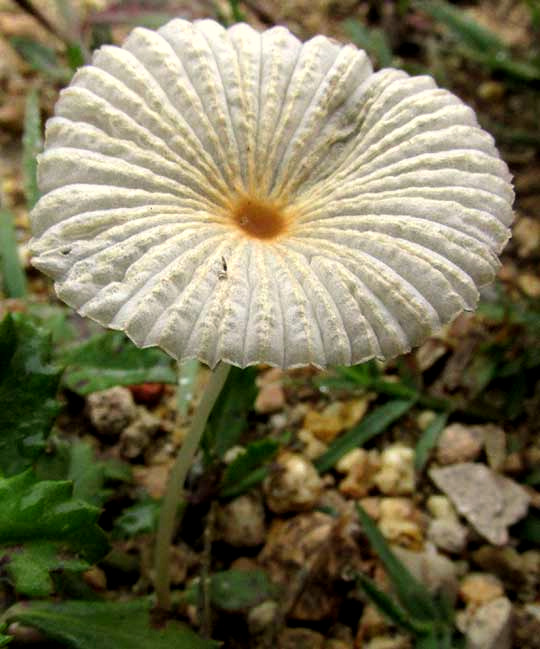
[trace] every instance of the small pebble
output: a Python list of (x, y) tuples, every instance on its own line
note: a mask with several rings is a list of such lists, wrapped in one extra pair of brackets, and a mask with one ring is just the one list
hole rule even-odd
[(424, 536), (422, 528), (418, 521), (419, 518), (412, 502), (404, 498), (382, 498), (380, 502), (380, 507), (379, 528), (384, 537), (389, 541), (410, 549), (418, 549), (423, 545)]
[(252, 635), (256, 635), (265, 631), (269, 626), (273, 625), (275, 620), (278, 609), (278, 603), (272, 600), (268, 600), (254, 607), (248, 612), (247, 621), (249, 630)]
[[(336, 467), (339, 471), (344, 472), (348, 475), (339, 483), (339, 491), (344, 495), (351, 498), (357, 499), (365, 497), (374, 485), (374, 479), (381, 466), (379, 452), (376, 450), (355, 449), (342, 458)], [(355, 454), (353, 458), (351, 454)]]
[(413, 494), (415, 487), (414, 450), (409, 447), (401, 445), (392, 445), (385, 449), (381, 455), (381, 467), (374, 477), (374, 482), (379, 489), (383, 494), (395, 496)]
[(277, 461), (276, 466), (263, 482), (263, 489), (268, 507), (276, 513), (298, 512), (310, 509), (316, 504), (321, 495), (323, 484), (319, 475), (312, 463), (302, 455), (296, 453), (286, 452), (280, 455)]
[(464, 577), (460, 584), (459, 593), (462, 599), (468, 606), (477, 607), (504, 595), (504, 589), (500, 580), (494, 575), (487, 573), (470, 573)]
[(298, 433), (298, 439), (304, 444), (303, 453), (309, 460), (314, 460), (324, 454), (328, 448), (328, 446), (315, 437), (308, 429), (301, 429)]
[(511, 637), (512, 609), (512, 603), (505, 597), (498, 597), (479, 607), (472, 615), (468, 622), (465, 633), (468, 649), (511, 649), (512, 643)]
[(266, 532), (264, 507), (260, 498), (255, 494), (250, 493), (238, 497), (218, 509), (217, 515), (216, 534), (221, 540), (234, 547), (255, 547), (264, 543)]
[(476, 427), (470, 427), (455, 423), (448, 426), (442, 431), (437, 444), (436, 457), (439, 464), (446, 465), (475, 460), (478, 457), (482, 449), (483, 441), (483, 433)]
[(430, 522), (427, 533), (427, 538), (438, 548), (449, 553), (458, 554), (464, 551), (467, 544), (468, 535), (468, 531), (466, 527), (462, 525), (457, 521), (450, 519), (437, 519)]
[(129, 389), (119, 386), (102, 391), (94, 392), (87, 397), (86, 404), (88, 416), (93, 426), (101, 435), (108, 436), (118, 435), (134, 420), (137, 414), (137, 409), (132, 394)]

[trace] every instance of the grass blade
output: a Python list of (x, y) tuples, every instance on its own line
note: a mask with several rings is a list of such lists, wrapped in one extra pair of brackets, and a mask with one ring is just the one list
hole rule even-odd
[(366, 417), (356, 426), (335, 441), (323, 455), (319, 457), (315, 463), (317, 470), (322, 473), (332, 468), (339, 459), (348, 452), (362, 445), (374, 437), (383, 432), (395, 421), (405, 414), (414, 404), (414, 400), (393, 400), (377, 409)]
[(430, 452), (435, 446), (439, 437), (447, 422), (449, 414), (446, 411), (437, 415), (433, 420), (426, 428), (423, 432), (415, 448), (415, 468), (417, 472), (421, 472), (425, 466), (429, 457)]
[(2, 277), (3, 287), (3, 291), (7, 297), (16, 298), (20, 298), (26, 296), (26, 277), (23, 269), (20, 263), (14, 225), (14, 219), (12, 213), (7, 210), (0, 210), (0, 273)]
[(424, 633), (427, 629), (426, 625), (420, 625), (420, 628), (410, 617), (406, 611), (402, 608), (386, 593), (378, 588), (374, 582), (368, 577), (362, 574), (358, 574), (357, 579), (359, 587), (365, 592), (376, 607), (391, 621), (415, 635), (423, 631)]
[(402, 562), (395, 556), (375, 523), (358, 503), (357, 512), (364, 531), (371, 545), (384, 565), (386, 571), (394, 587), (400, 603), (411, 617), (420, 623), (435, 624), (440, 618), (440, 612), (428, 590), (413, 576)]
[(30, 211), (37, 202), (40, 196), (37, 180), (37, 156), (42, 149), (43, 144), (41, 133), (41, 118), (39, 100), (39, 96), (36, 90), (33, 89), (27, 94), (24, 123), (24, 132), (22, 141), (23, 145), (23, 158), (22, 163), (24, 191), (28, 208)]

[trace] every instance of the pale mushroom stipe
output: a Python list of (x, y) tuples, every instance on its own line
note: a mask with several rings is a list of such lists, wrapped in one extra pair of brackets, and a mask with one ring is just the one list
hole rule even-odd
[(364, 51), (318, 36), (303, 44), (282, 26), (261, 33), (242, 23), (226, 29), (210, 19), (194, 23), (176, 19), (157, 31), (135, 28), (122, 47), (106, 46), (95, 52), (92, 65), (81, 68), (59, 100), (46, 129), (46, 149), (39, 161), (39, 183), (43, 196), (31, 214), (33, 264), (54, 279), (58, 296), (76, 310), (108, 327), (124, 331), (139, 346), (159, 345), (179, 361), (193, 356), (213, 367), (221, 360), (241, 367), (261, 362), (283, 367), (358, 363), (371, 358), (389, 358), (410, 350), (464, 309), (475, 308), (479, 287), (493, 280), (498, 264), (497, 255), (508, 240), (513, 196), (509, 173), (490, 136), (479, 127), (473, 111), (427, 76), (413, 77), (392, 68), (374, 73)]
[(264, 363), (286, 368), (308, 365), (354, 364), (373, 358), (389, 358), (408, 351), (462, 311), (476, 307), (479, 287), (492, 281), (499, 264), (497, 256), (509, 238), (513, 196), (508, 169), (496, 151), (492, 137), (479, 127), (473, 111), (427, 76), (413, 77), (392, 68), (374, 73), (364, 52), (319, 35), (303, 44), (283, 26), (260, 33), (243, 23), (226, 29), (210, 19), (192, 23), (177, 18), (156, 31), (135, 28), (122, 47), (104, 46), (94, 54), (92, 65), (81, 68), (61, 96), (46, 129), (46, 148), (39, 160), (39, 184), (43, 195), (31, 214), (33, 264), (53, 279), (58, 296), (81, 314), (127, 334), (138, 346), (160, 346), (176, 359), (195, 358), (216, 367), (171, 472), (162, 506), (157, 537), (155, 582), (158, 605), (169, 609), (169, 553), (182, 487), (212, 407), (231, 367)]

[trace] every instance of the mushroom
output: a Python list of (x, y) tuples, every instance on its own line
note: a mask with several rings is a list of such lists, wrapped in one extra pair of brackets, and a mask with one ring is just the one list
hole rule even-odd
[(103, 46), (62, 93), (46, 131), (46, 148), (39, 160), (39, 184), (43, 195), (31, 214), (33, 264), (53, 279), (58, 296), (81, 314), (127, 334), (138, 346), (160, 346), (176, 359), (196, 358), (217, 369), (174, 467), (164, 501), (158, 539), (156, 588), (161, 606), (168, 605), (167, 557), (179, 495), (209, 412), (231, 364), (243, 367), (261, 362), (284, 368), (306, 365), (355, 364), (373, 358), (389, 358), (408, 351), (462, 311), (476, 307), (479, 287), (491, 281), (498, 267), (497, 255), (508, 240), (513, 198), (510, 176), (491, 139), (478, 125), (473, 111), (427, 76), (413, 77), (392, 68), (374, 73), (365, 52), (318, 35), (304, 44), (280, 26), (261, 33), (242, 23), (226, 29), (210, 19), (192, 23), (177, 18), (155, 32), (137, 27), (121, 47)]
[(39, 158), (39, 185), (44, 194), (31, 215), (33, 264), (53, 279), (60, 299), (106, 327), (122, 330), (139, 346), (158, 345), (179, 361), (193, 356), (213, 367), (221, 360), (242, 367), (262, 362), (286, 368), (307, 365), (356, 364), (374, 357), (387, 358), (409, 351), (463, 310), (476, 307), (479, 287), (491, 281), (498, 266), (497, 255), (508, 239), (513, 194), (506, 165), (500, 160), (491, 137), (478, 126), (473, 111), (427, 76), (414, 77), (390, 68), (374, 73), (364, 52), (319, 35), (303, 44), (282, 26), (259, 33), (243, 23), (226, 29), (210, 19), (192, 23), (177, 18), (157, 31), (135, 28), (122, 47), (105, 46), (95, 53), (92, 65), (81, 68), (61, 97), (47, 126), (45, 153)]

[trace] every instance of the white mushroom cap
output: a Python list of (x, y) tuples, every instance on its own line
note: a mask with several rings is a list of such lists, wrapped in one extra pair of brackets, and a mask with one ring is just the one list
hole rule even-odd
[(498, 264), (497, 256), (509, 237), (513, 196), (509, 174), (489, 135), (479, 128), (473, 111), (427, 76), (414, 77), (390, 68), (374, 74), (364, 51), (318, 36), (303, 44), (282, 26), (259, 33), (243, 23), (226, 30), (215, 22), (173, 20), (156, 32), (137, 27), (121, 48), (106, 46), (95, 53), (92, 65), (81, 68), (61, 97), (46, 130), (46, 151), (39, 159), (39, 182), (43, 196), (31, 214), (33, 264), (55, 280), (57, 295), (83, 315), (125, 333), (139, 346), (158, 345), (179, 360), (194, 356), (212, 366), (222, 359), (239, 367), (261, 362), (282, 367), (358, 363), (374, 357), (388, 358), (409, 350), (464, 310), (476, 307), (479, 287), (493, 280)]

